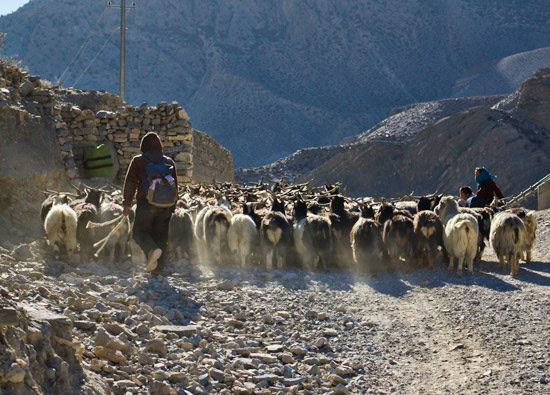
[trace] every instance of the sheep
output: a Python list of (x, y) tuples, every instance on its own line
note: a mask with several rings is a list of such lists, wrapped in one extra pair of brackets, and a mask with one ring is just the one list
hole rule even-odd
[(84, 188), (84, 196), (78, 199), (71, 201), (70, 206), (74, 208), (75, 206), (80, 205), (86, 203), (91, 204), (97, 208), (99, 208), (103, 194), (101, 190), (92, 188)]
[[(110, 261), (114, 263), (126, 254), (127, 249), (131, 234), (131, 220), (130, 216), (122, 216), (108, 222), (108, 226), (114, 222), (116, 224), (106, 237), (99, 241), (93, 244), (93, 247), (98, 249), (94, 255), (97, 259), (105, 248), (109, 256)], [(86, 227), (92, 229), (96, 224), (100, 227), (106, 224), (97, 224), (89, 222)]]
[[(199, 263), (205, 263), (209, 258), (209, 241), (216, 244), (216, 249), (210, 252), (214, 253), (217, 262), (222, 255), (216, 256), (216, 254), (221, 254), (222, 244), (226, 243), (227, 239), (226, 233), (231, 221), (231, 205), (226, 197), (217, 198), (216, 205), (212, 206), (207, 205), (200, 209), (194, 221), (194, 234), (196, 243), (198, 259)], [(216, 230), (208, 227), (214, 225), (216, 216), (219, 221), (217, 237), (216, 239)], [(206, 229), (210, 230), (207, 241)], [(207, 214), (210, 225), (206, 223)], [(209, 213), (213, 210), (217, 211), (214, 213)], [(226, 221), (222, 218), (226, 216)]]
[(131, 240), (131, 227), (134, 221), (135, 215), (135, 205), (131, 210), (128, 216), (129, 224), (124, 224), (117, 226), (121, 223), (122, 217), (123, 207), (113, 199), (109, 200), (105, 194), (99, 206), (95, 222), (90, 221), (85, 227), (93, 232), (94, 248), (101, 247), (94, 255), (96, 258), (101, 255), (106, 256), (113, 262), (120, 260), (128, 252), (128, 245)]
[(379, 206), (376, 212), (374, 219), (378, 222), (383, 226), (385, 222), (393, 217), (394, 213), (394, 207), (388, 204), (384, 203), (383, 204)]
[[(121, 214), (115, 218), (101, 223), (89, 221), (85, 227), (93, 232), (95, 240), (100, 239), (93, 244), (93, 248), (98, 250), (93, 255), (97, 258), (102, 255), (108, 256), (112, 264), (125, 256), (128, 250), (128, 245), (131, 239), (131, 228), (135, 215), (133, 208), (126, 218)], [(98, 234), (103, 236), (98, 236)]]
[[(198, 225), (202, 226), (202, 237), (199, 241), (202, 248), (202, 260), (219, 265), (221, 262), (221, 258), (222, 250), (227, 246), (227, 232), (231, 223), (232, 213), (225, 206), (212, 206), (206, 209), (201, 222), (197, 222)], [(196, 231), (197, 224), (195, 227), (195, 233)]]
[(254, 222), (256, 226), (256, 228), (259, 232), (260, 226), (261, 228), (262, 216), (258, 214), (257, 214), (254, 208), (254, 205), (248, 202), (244, 204), (243, 205), (243, 214), (249, 216)]
[(48, 196), (41, 204), (41, 220), (44, 225), (44, 223), (47, 215), (51, 209), (54, 204), (69, 204), (71, 200), (67, 194), (54, 194)]
[(475, 258), (476, 261), (481, 260), (484, 250), (486, 246), (485, 239), (489, 240), (489, 236), (491, 224), (492, 213), (491, 209), (487, 208), (473, 208), (459, 207), (459, 212), (468, 213), (473, 215), (477, 219), (478, 223), (478, 251)]
[(308, 208), (306, 203), (302, 200), (298, 200), (295, 204), (294, 209), (294, 214), (296, 222), (293, 233), (296, 251), (303, 265), (309, 268), (313, 267), (317, 268), (320, 263), (326, 271), (330, 256), (332, 245), (332, 237), (331, 224), (329, 219), (315, 214), (308, 214)]
[(395, 207), (396, 209), (409, 212), (410, 215), (413, 216), (417, 213), (417, 202), (413, 201), (400, 201), (402, 202), (397, 202), (395, 203)]
[(197, 215), (195, 222), (194, 233), (197, 247), (198, 259), (200, 263), (204, 263), (206, 256), (206, 250), (204, 234), (204, 219), (206, 214), (213, 206), (206, 206), (201, 209)]
[(385, 221), (383, 228), (383, 239), (386, 250), (390, 259), (390, 265), (393, 266), (398, 263), (400, 256), (404, 258), (407, 271), (410, 270), (410, 266), (413, 256), (415, 248), (414, 231), (414, 227), (412, 219), (407, 216), (399, 214)]
[(434, 209), (438, 204), (442, 196), (443, 195), (430, 195), (428, 196), (423, 196), (418, 199), (417, 206), (416, 205), (417, 212), (426, 211), (428, 210), (433, 211)]
[(454, 266), (454, 257), (458, 258), (458, 267), (457, 271), (458, 275), (462, 275), (463, 263), (466, 262), (467, 270), (471, 275), (473, 272), (473, 261), (476, 255), (478, 246), (478, 225), (477, 220), (473, 215), (466, 213), (459, 213), (458, 203), (450, 196), (442, 198), (435, 210), (436, 214), (441, 218), (443, 226), (443, 243), (449, 258), (449, 270), (453, 270)]
[(93, 249), (95, 231), (87, 227), (88, 223), (96, 221), (98, 212), (96, 207), (92, 204), (88, 203), (81, 203), (73, 207), (73, 208), (77, 216), (77, 241), (80, 247), (80, 256), (84, 259), (89, 259), (94, 253), (94, 247)]
[(415, 248), (415, 256), (422, 262), (427, 262), (429, 267), (433, 269), (438, 250), (438, 246), (443, 246), (443, 227), (440, 219), (434, 211), (424, 210), (419, 212), (414, 216), (413, 223), (415, 237), (416, 241)]
[[(99, 207), (97, 219), (98, 222), (103, 223), (110, 221), (118, 217), (122, 214), (123, 210), (123, 206), (113, 201), (105, 200), (101, 202)], [(100, 238), (105, 237), (111, 230), (107, 229), (102, 233), (96, 236)]]
[(80, 254), (82, 258), (87, 259), (91, 257), (94, 250), (93, 245), (96, 240), (95, 237), (95, 232), (87, 227), (88, 222), (93, 222), (97, 221), (102, 193), (101, 190), (85, 188), (85, 197), (71, 202), (70, 205), (75, 211), (77, 215), (77, 241), (80, 246)]
[(519, 257), (522, 253), (525, 247), (526, 231), (523, 221), (515, 214), (508, 212), (502, 212), (495, 215), (492, 223), (490, 233), (490, 242), (499, 260), (501, 269), (505, 270), (505, 261), (510, 264), (511, 269), (510, 274), (513, 276), (517, 275), (519, 267)]
[(260, 237), (266, 256), (266, 266), (269, 271), (273, 266), (273, 259), (274, 255), (277, 265), (280, 270), (292, 245), (292, 228), (284, 212), (285, 209), (284, 204), (276, 199), (272, 205), (271, 211), (263, 218), (260, 230)]
[(182, 258), (191, 259), (194, 240), (194, 226), (192, 216), (187, 210), (177, 207), (170, 220), (168, 239), (168, 244), (170, 248), (170, 251), (173, 257), (178, 260)]
[(226, 196), (224, 196), (217, 198), (216, 205), (216, 206), (223, 207), (230, 211), (231, 211), (231, 203), (227, 198)]
[[(247, 263), (247, 259), (255, 249), (258, 242), (258, 233), (255, 222), (249, 215), (243, 214), (235, 214), (231, 219), (231, 223), (227, 232), (227, 239), (229, 248), (232, 253), (239, 258), (241, 268), (245, 268)], [(243, 208), (246, 212), (246, 203)]]
[(111, 201), (104, 200), (99, 206), (98, 215), (98, 222), (104, 222), (109, 221), (120, 216), (123, 212), (123, 208), (121, 205)]
[(396, 208), (390, 204), (384, 202), (379, 206), (374, 218), (374, 219), (382, 225), (388, 220), (394, 216), (399, 215), (404, 216), (412, 220), (413, 218), (409, 210), (404, 210)]
[(77, 228), (77, 216), (73, 209), (68, 204), (54, 204), (46, 216), (44, 226), (48, 244), (54, 251), (57, 259), (61, 256), (72, 256), (77, 246), (76, 232)]
[(521, 256), (523, 257), (526, 263), (531, 262), (532, 256), (532, 250), (534, 246), (536, 238), (537, 220), (536, 216), (536, 212), (522, 208), (513, 208), (505, 211), (510, 212), (516, 214), (519, 218), (523, 220), (526, 232), (524, 252), (526, 253)]
[(353, 254), (353, 260), (359, 269), (369, 269), (376, 274), (380, 270), (385, 254), (385, 247), (382, 235), (382, 228), (379, 222), (372, 220), (374, 213), (371, 207), (361, 207), (361, 216), (354, 225), (350, 233), (350, 242)]
[(442, 195), (437, 195), (423, 196), (418, 199), (416, 210), (417, 208), (417, 212), (426, 211), (424, 210), (429, 210), (433, 211), (434, 209), (439, 203), (442, 197)]
[(354, 225), (359, 218), (358, 214), (349, 212), (345, 207), (345, 202), (344, 197), (339, 195), (332, 198), (330, 205), (331, 210), (329, 217), (334, 237), (333, 250), (334, 260), (339, 263), (344, 265), (353, 262), (352, 250), (350, 245), (349, 236)]
[(427, 197), (423, 197), (425, 196), (421, 197), (420, 198), (417, 203), (417, 213), (419, 213), (423, 211), (427, 211), (432, 210), (431, 204), (431, 200)]

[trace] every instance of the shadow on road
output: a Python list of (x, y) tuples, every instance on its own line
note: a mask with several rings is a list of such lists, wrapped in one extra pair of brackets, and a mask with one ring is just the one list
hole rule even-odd
[(395, 297), (401, 297), (407, 294), (412, 288), (403, 281), (398, 275), (394, 273), (389, 273), (376, 278), (369, 279), (365, 279), (363, 282), (374, 290), (382, 294), (383, 294)]
[(536, 261), (538, 262), (531, 262), (527, 264), (520, 264), (520, 268), (525, 268), (530, 270), (533, 271), (541, 272), (550, 273), (550, 263), (546, 262), (542, 262)]
[[(545, 276), (540, 274), (532, 269), (531, 264), (526, 267), (520, 266), (520, 269), (516, 278), (518, 280), (524, 282), (542, 286), (550, 286), (550, 276)], [(528, 268), (530, 270), (524, 270)]]

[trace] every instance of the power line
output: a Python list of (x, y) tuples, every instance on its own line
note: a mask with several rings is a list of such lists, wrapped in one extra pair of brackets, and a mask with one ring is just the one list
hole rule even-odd
[(102, 52), (106, 46), (110, 41), (113, 35), (118, 29), (114, 29), (109, 35), (103, 45), (86, 67), (83, 71), (78, 77), (72, 85), (73, 86), (75, 86), (91, 66), (97, 58)]
[(90, 31), (85, 41), (67, 66), (58, 80), (58, 84), (60, 84), (61, 86), (62, 81), (66, 74), (69, 70), (76, 62), (82, 53), (84, 49), (89, 43), (93, 34), (96, 32), (100, 22), (105, 14), (106, 13), (106, 9), (104, 9), (102, 13), (101, 13), (94, 26)]

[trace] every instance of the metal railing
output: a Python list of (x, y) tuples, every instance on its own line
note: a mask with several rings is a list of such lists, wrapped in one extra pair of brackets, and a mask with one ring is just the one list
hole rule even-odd
[(509, 206), (520, 203), (528, 198), (538, 190), (538, 188), (547, 182), (550, 182), (550, 174), (548, 174), (540, 180), (509, 200), (506, 204), (506, 206)]

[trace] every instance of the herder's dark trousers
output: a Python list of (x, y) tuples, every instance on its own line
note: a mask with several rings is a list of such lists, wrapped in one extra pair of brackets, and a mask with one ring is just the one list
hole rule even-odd
[(167, 245), (170, 219), (172, 214), (172, 207), (160, 208), (150, 205), (145, 198), (138, 199), (135, 218), (133, 228), (133, 238), (143, 251), (148, 259), (150, 252), (159, 247), (163, 252), (158, 262), (158, 266), (153, 273), (160, 273), (163, 269), (167, 252)]

